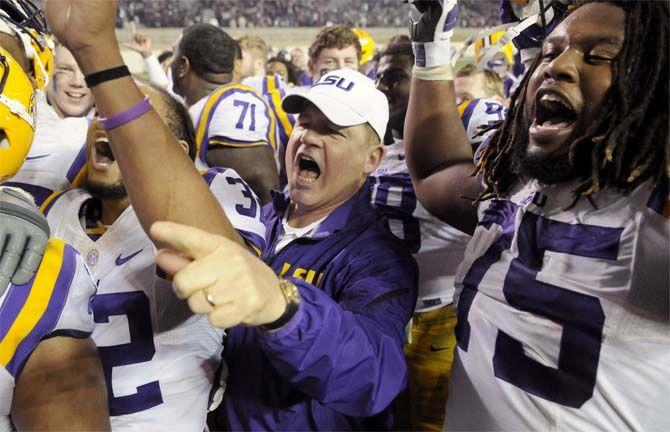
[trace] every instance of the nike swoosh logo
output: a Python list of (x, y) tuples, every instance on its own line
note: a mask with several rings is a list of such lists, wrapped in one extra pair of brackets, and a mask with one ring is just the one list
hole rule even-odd
[(26, 160), (33, 160), (45, 158), (50, 156), (50, 154), (44, 154), (46, 155), (42, 155), (30, 157), (26, 157)]
[(122, 257), (120, 253), (115, 262), (117, 266), (120, 266), (126, 263), (133, 258), (139, 254), (144, 250), (142, 249), (126, 257)]

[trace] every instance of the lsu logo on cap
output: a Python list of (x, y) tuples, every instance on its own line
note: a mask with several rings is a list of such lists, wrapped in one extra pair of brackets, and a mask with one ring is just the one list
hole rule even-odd
[(350, 91), (354, 88), (355, 84), (353, 81), (349, 81), (348, 84), (346, 78), (335, 75), (328, 75), (323, 78), (316, 83), (313, 87), (320, 86), (336, 86), (336, 87), (346, 91)]

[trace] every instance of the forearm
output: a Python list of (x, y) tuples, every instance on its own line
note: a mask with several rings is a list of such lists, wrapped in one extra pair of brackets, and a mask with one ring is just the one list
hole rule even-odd
[[(346, 310), (323, 292), (306, 284), (300, 284), (302, 299), (300, 310), (288, 325), (276, 332), (260, 332), (264, 350), (279, 374), (296, 388), (327, 406), (346, 415), (365, 417), (375, 415), (390, 405), (406, 384), (406, 366), (402, 348), (404, 323), (410, 317), (402, 317), (403, 313), (397, 314), (397, 308), (387, 308), (383, 324), (364, 313), (356, 313)], [(408, 304), (413, 303), (413, 299), (406, 299)]]
[[(166, 220), (194, 226), (239, 242), (241, 241), (233, 229), (220, 206), (181, 147), (155, 111), (151, 111), (122, 126), (108, 131), (111, 146), (124, 178), (124, 182), (139, 220), (146, 231), (155, 221)], [(126, 77), (102, 83), (92, 88), (98, 111), (101, 117), (111, 117), (140, 102), (144, 96), (131, 77)], [(98, 46), (74, 53), (85, 75), (124, 64), (115, 40), (104, 46)]]

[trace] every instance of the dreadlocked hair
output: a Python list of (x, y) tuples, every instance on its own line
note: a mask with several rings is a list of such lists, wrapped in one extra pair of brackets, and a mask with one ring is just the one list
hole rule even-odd
[[(573, 206), (582, 196), (590, 199), (593, 194), (609, 186), (626, 194), (648, 179), (655, 186), (670, 175), (670, 141), (668, 132), (669, 112), (668, 44), (670, 15), (668, 1), (583, 0), (578, 2), (577, 7), (594, 2), (608, 2), (624, 9), (626, 13), (624, 46), (613, 64), (612, 85), (605, 96), (598, 115), (583, 134), (572, 141), (569, 150), (569, 163), (574, 166), (576, 161), (590, 161), (590, 172), (573, 191), (574, 199)], [(528, 132), (523, 120), (523, 113), (529, 79), (540, 62), (539, 55), (511, 99), (507, 117), (491, 138), (489, 146), (484, 149), (476, 165), (475, 173), (481, 175), (486, 187), (476, 201), (480, 201), (505, 195), (518, 177), (512, 165), (512, 155), (515, 142), (520, 139), (527, 140)]]

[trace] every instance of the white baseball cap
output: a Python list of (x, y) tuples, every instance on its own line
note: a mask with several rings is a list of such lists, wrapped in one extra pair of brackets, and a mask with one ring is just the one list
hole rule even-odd
[(389, 116), (389, 107), (387, 97), (376, 88), (374, 81), (354, 70), (348, 69), (339, 69), (323, 75), (316, 84), (309, 89), (306, 94), (291, 94), (285, 97), (282, 102), (282, 109), (288, 113), (298, 114), (303, 110), (306, 102), (312, 102), (333, 124), (345, 127), (368, 123), (382, 140), (385, 135)]

